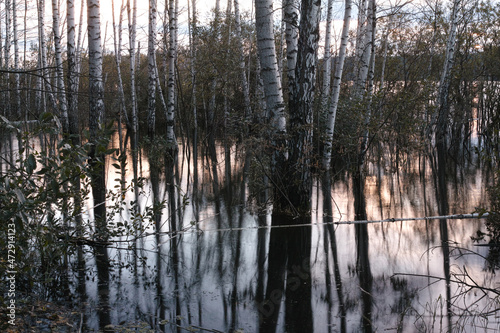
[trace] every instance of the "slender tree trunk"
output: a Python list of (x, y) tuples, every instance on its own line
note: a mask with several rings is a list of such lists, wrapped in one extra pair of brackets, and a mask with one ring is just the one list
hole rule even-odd
[(438, 116), (436, 128), (436, 146), (438, 162), (438, 185), (437, 189), (439, 210), (439, 215), (446, 215), (448, 212), (448, 204), (447, 200), (448, 194), (446, 180), (447, 180), (446, 173), (447, 137), (447, 130), (449, 110), (449, 104), (448, 99), (451, 76), (451, 72), (453, 68), (455, 58), (456, 38), (458, 22), (458, 13), (461, 0), (453, 0), (453, 7), (450, 21), (450, 29), (448, 33), (448, 38), (446, 48), (445, 62), (443, 67), (443, 71), (441, 76), (437, 102), (438, 110)]
[[(89, 153), (89, 157), (92, 177), (91, 180), (92, 191), (94, 200), (94, 211), (96, 238), (103, 241), (107, 240), (108, 236), (106, 216), (106, 183), (104, 163), (105, 156), (97, 146), (100, 138), (102, 126), (104, 119), (104, 104), (103, 97), (104, 91), (102, 77), (102, 54), (100, 20), (100, 7), (99, 0), (87, 0), (87, 7), (89, 67), (89, 131), (90, 135), (89, 140), (92, 145)], [(109, 310), (109, 267), (107, 247), (103, 244), (96, 246), (96, 258), (98, 282), (99, 305), (101, 309), (99, 319), (100, 328), (103, 328), (110, 323)]]
[(293, 82), (295, 82), (298, 46), (299, 30), (299, 4), (298, 0), (284, 0), (284, 19), (286, 24), (285, 29), (285, 35), (287, 50), (286, 54), (287, 60), (287, 74), (289, 86), (289, 90), (290, 94), (293, 94)]
[(42, 91), (46, 91), (44, 99), (48, 100), (50, 106), (54, 111), (57, 110), (56, 102), (52, 92), (50, 81), (50, 77), (49, 72), (47, 66), (47, 52), (46, 43), (44, 18), (45, 8), (45, 0), (38, 0), (37, 4), (38, 6), (38, 31), (39, 43), (40, 61), (42, 80)]
[(118, 25), (116, 25), (115, 18), (114, 0), (112, 0), (112, 13), (113, 27), (114, 43), (115, 61), (117, 68), (118, 90), (120, 101), (120, 118), (125, 120), (126, 128), (131, 128), (130, 122), (126, 108), (125, 94), (124, 92), (122, 75), (121, 70), (121, 57), (122, 35), (122, 28), (124, 5), (123, 0), (120, 9), (119, 20)]
[[(240, 58), (239, 59), (239, 67), (240, 71), (241, 83), (243, 93), (245, 108), (245, 118), (248, 123), (252, 113), (250, 95), (248, 80), (245, 70), (245, 59), (243, 46), (243, 42), (241, 32), (241, 22), (239, 4), (239, 0), (234, 0), (235, 22), (235, 30), (238, 46)], [(247, 127), (245, 127), (245, 134), (247, 131)]]
[(72, 138), (74, 145), (80, 145), (79, 132), (78, 100), (78, 77), (77, 58), (75, 40), (75, 31), (76, 27), (75, 22), (75, 0), (67, 0), (67, 64), (68, 68), (67, 73), (67, 98), (68, 108), (69, 132)]
[(366, 90), (366, 85), (370, 63), (374, 30), (374, 26), (375, 0), (368, 0), (368, 7), (366, 17), (366, 21), (358, 21), (358, 30), (362, 33), (358, 38), (356, 47), (358, 63), (358, 69), (354, 89), (354, 95), (355, 99), (359, 99)]
[(321, 2), (317, 0), (303, 0), (301, 5), (300, 34), (298, 45), (298, 50), (295, 81), (289, 83), (293, 85), (289, 103), (290, 113), (290, 140), (289, 144), (290, 154), (287, 171), (288, 181), (287, 193), (293, 213), (303, 216), (310, 216), (311, 212), (312, 178), (311, 167), (313, 124), (313, 108), (315, 93), (317, 58), (317, 51), (319, 39), (319, 27)]
[[(11, 45), (11, 0), (5, 0), (5, 35), (4, 54), (5, 68), (8, 69), (11, 67), (10, 57)], [(11, 105), (10, 82), (10, 72), (7, 72), (5, 76), (6, 83), (5, 102), (5, 108), (4, 113), (9, 120), (11, 116)]]
[(152, 143), (155, 136), (155, 131), (156, 105), (156, 71), (155, 54), (156, 32), (156, 19), (157, 11), (156, 0), (149, 0), (149, 19), (148, 42), (148, 134)]
[[(323, 73), (322, 96), (322, 108), (325, 113), (328, 108), (328, 104), (330, 95), (331, 73), (331, 29), (333, 18), (333, 0), (328, 0), (327, 11), (327, 19), (325, 33), (325, 45), (323, 61)], [(344, 21), (345, 23), (345, 16)]]
[(53, 31), (54, 39), (55, 56), (56, 72), (56, 83), (58, 91), (57, 94), (58, 98), (57, 104), (59, 107), (59, 112), (63, 129), (64, 134), (69, 134), (69, 124), (67, 108), (66, 94), (64, 81), (63, 64), (62, 58), (61, 37), (59, 26), (59, 0), (52, 0)]
[[(18, 72), (19, 68), (19, 45), (18, 40), (17, 17), (17, 0), (12, 0), (12, 19), (13, 31), (14, 53), (14, 68), (16, 72), (14, 76), (15, 84), (15, 114), (18, 120), (22, 120), (21, 111), (21, 105), (20, 82), (20, 76)], [(18, 144), (22, 144), (19, 141)]]
[[(276, 187), (281, 186), (280, 176), (278, 169), (283, 168), (287, 155), (285, 144), (286, 127), (285, 108), (283, 96), (281, 80), (279, 75), (275, 44), (274, 42), (273, 15), (273, 0), (255, 0), (255, 9), (257, 42), (260, 70), (260, 76), (262, 80), (266, 106), (266, 111), (269, 115), (273, 133), (271, 133), (271, 144), (273, 147), (273, 152), (271, 166), (272, 179)], [(275, 188), (275, 194), (277, 194), (283, 189)]]
[(130, 2), (131, 0), (127, 0), (128, 27), (129, 31), (129, 54), (130, 60), (131, 90), (130, 94), (131, 98), (132, 132), (133, 132), (134, 140), (136, 139), (136, 134), (138, 130), (137, 105), (136, 88), (136, 54), (135, 50), (136, 40), (136, 0), (132, 0), (133, 1), (132, 8)]
[(323, 154), (323, 169), (328, 170), (330, 169), (334, 130), (339, 98), (341, 86), (341, 82), (343, 71), (347, 48), (350, 19), (352, 8), (352, 0), (345, 0), (345, 6), (344, 21), (342, 30), (341, 41), (338, 57), (336, 61), (334, 77), (331, 96), (330, 99), (330, 103), (327, 116), (326, 127), (326, 136)]
[(169, 39), (169, 67), (167, 89), (167, 104), (166, 121), (167, 131), (166, 136), (170, 151), (177, 151), (177, 144), (174, 130), (175, 118), (175, 69), (177, 57), (177, 16), (175, 0), (169, 0), (169, 30), (170, 34)]
[(192, 20), (190, 26), (190, 43), (191, 69), (192, 91), (193, 125), (193, 185), (194, 190), (197, 191), (198, 183), (198, 137), (197, 94), (197, 73), (196, 69), (197, 49), (197, 21), (196, 0), (192, 0)]
[(104, 156), (100, 153), (97, 146), (104, 119), (103, 83), (102, 78), (102, 52), (100, 22), (100, 11), (99, 0), (88, 0), (87, 4), (88, 12), (88, 41), (89, 65), (89, 140), (92, 145), (89, 156), (92, 169), (92, 186), (94, 201), (94, 215), (96, 222), (96, 230), (100, 238), (106, 237), (107, 230), (106, 225), (106, 215), (105, 194), (106, 190), (105, 173), (103, 160)]

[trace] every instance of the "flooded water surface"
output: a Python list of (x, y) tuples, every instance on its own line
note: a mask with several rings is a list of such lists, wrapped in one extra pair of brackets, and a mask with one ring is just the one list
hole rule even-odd
[[(488, 261), (489, 248), (472, 240), (478, 230), (485, 231), (483, 219), (428, 219), (398, 221), (399, 218), (438, 216), (432, 175), (418, 171), (418, 165), (407, 169), (392, 170), (371, 165), (366, 180), (367, 215), (369, 220), (396, 219), (392, 221), (369, 223), (354, 223), (352, 184), (348, 177), (332, 182), (332, 203), (325, 202), (321, 182), (315, 184), (312, 217), (308, 221), (282, 220), (256, 208), (243, 171), (243, 162), (234, 149), (232, 153), (232, 174), (230, 179), (224, 178), (224, 162), (218, 164), (218, 184), (214, 187), (214, 178), (208, 160), (199, 162), (200, 182), (198, 188), (193, 187), (193, 163), (180, 154), (175, 179), (176, 188), (170, 192), (167, 177), (161, 175), (154, 191), (147, 157), (141, 158), (139, 174), (146, 178), (140, 208), (143, 214), (153, 202), (155, 192), (165, 204), (156, 234), (152, 220), (135, 242), (121, 237), (121, 244), (109, 247), (109, 298), (103, 306), (93, 255), (88, 255), (86, 291), (87, 295), (86, 323), (90, 329), (98, 329), (103, 320), (98, 305), (109, 317), (104, 320), (114, 324), (136, 322), (164, 332), (189, 330), (207, 332), (395, 332), (494, 331), (500, 327), (497, 292), (500, 281)], [(449, 214), (469, 214), (485, 203), (486, 175), (481, 169), (470, 166), (449, 179)], [(126, 212), (115, 216), (115, 223), (131, 220)], [(126, 201), (133, 200), (133, 193), (128, 193)], [(108, 181), (110, 190), (117, 184)], [(172, 225), (177, 226), (178, 232), (172, 232)], [(130, 169), (125, 177), (133, 177)]]

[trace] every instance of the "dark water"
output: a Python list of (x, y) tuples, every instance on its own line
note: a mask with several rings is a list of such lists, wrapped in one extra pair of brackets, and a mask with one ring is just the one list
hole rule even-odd
[[(488, 266), (486, 259), (490, 248), (476, 246), (471, 239), (477, 230), (485, 230), (483, 220), (474, 219), (413, 221), (351, 225), (322, 224), (327, 218), (336, 222), (354, 220), (352, 186), (349, 181), (334, 181), (332, 215), (325, 217), (323, 195), (318, 181), (313, 198), (313, 212), (311, 221), (300, 221), (311, 225), (289, 228), (257, 228), (263, 225), (270, 225), (271, 215), (258, 215), (247, 201), (249, 190), (242, 182), (243, 157), (232, 151), (232, 181), (224, 179), (224, 162), (219, 163), (219, 181), (223, 189), (218, 197), (214, 196), (210, 169), (206, 161), (199, 163), (200, 189), (195, 196), (192, 185), (192, 167), (180, 152), (175, 196), (176, 208), (164, 208), (161, 220), (161, 236), (150, 235), (137, 242), (139, 260), (128, 247), (131, 243), (123, 242), (120, 251), (112, 247), (108, 250), (111, 263), (109, 291), (109, 319), (111, 323), (144, 322), (154, 329), (168, 332), (188, 328), (211, 332), (361, 332), (384, 331), (407, 332), (474, 332), (493, 331), (500, 328), (500, 320), (496, 310), (499, 306), (495, 293), (475, 288), (476, 284), (497, 291), (500, 280)], [(431, 174), (418, 172), (418, 162), (398, 171), (370, 166), (366, 182), (367, 214), (369, 219), (430, 216), (437, 215), (436, 196)], [(472, 213), (477, 206), (484, 205), (487, 180), (484, 172), (470, 165), (449, 178), (450, 214)], [(88, 305), (85, 312), (88, 329), (98, 329), (99, 313), (92, 305), (99, 304), (97, 278), (87, 281)], [(152, 204), (151, 182), (145, 182), (141, 211)], [(158, 190), (161, 198), (171, 202), (163, 176)], [(147, 157), (140, 160), (141, 176), (150, 179)], [(89, 255), (87, 265), (90, 275), (97, 275), (93, 259)], [(174, 217), (181, 232), (172, 237), (170, 226)], [(130, 219), (126, 212), (115, 221)], [(298, 222), (282, 220), (278, 224), (289, 224)], [(111, 179), (108, 186), (111, 190), (115, 184)], [(129, 181), (132, 173), (128, 171), (126, 177)], [(218, 161), (225, 161), (221, 152)], [(150, 224), (146, 231), (154, 232)], [(135, 199), (131, 193), (127, 201)]]
[[(239, 149), (231, 150), (231, 180), (227, 179), (222, 148), (218, 152), (218, 186), (213, 186), (213, 170), (203, 153), (198, 161), (199, 187), (193, 189), (193, 164), (181, 148), (175, 176), (172, 180), (162, 172), (153, 175), (145, 153), (139, 156), (139, 176), (146, 179), (141, 193), (139, 213), (146, 215), (154, 200), (151, 178), (159, 185), (157, 196), (166, 203), (158, 223), (160, 233), (155, 234), (154, 220), (143, 220), (145, 230), (136, 241), (126, 237), (114, 239), (117, 243), (106, 250), (109, 271), (98, 274), (94, 253), (88, 250), (86, 257), (85, 303), (81, 303), (86, 331), (97, 330), (110, 322), (117, 328), (148, 327), (156, 331), (172, 332), (190, 329), (206, 332), (492, 332), (500, 329), (499, 278), (488, 264), (489, 247), (475, 245), (471, 238), (479, 230), (485, 231), (483, 219), (433, 220), (375, 223), (364, 225), (323, 223), (354, 221), (353, 190), (349, 177), (333, 182), (331, 207), (325, 202), (320, 182), (314, 184), (311, 221), (273, 221), (282, 225), (302, 223), (307, 225), (287, 228), (270, 228), (271, 214), (257, 214), (243, 172), (245, 157)], [(397, 170), (369, 164), (365, 188), (368, 219), (373, 220), (437, 215), (436, 193), (431, 171), (423, 170), (419, 160), (413, 159)], [(486, 205), (487, 172), (471, 164), (453, 171), (449, 178), (449, 214), (473, 213), (476, 207)], [(108, 166), (108, 190), (115, 191), (120, 177), (109, 161)], [(115, 223), (132, 221), (132, 210), (128, 208), (115, 216)], [(130, 157), (125, 179), (129, 184), (133, 177), (132, 162)], [(135, 201), (135, 193), (128, 192), (124, 202)], [(182, 232), (171, 233), (172, 225)]]

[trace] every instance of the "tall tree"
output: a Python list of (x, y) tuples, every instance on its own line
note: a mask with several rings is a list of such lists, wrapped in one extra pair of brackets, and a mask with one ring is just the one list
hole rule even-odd
[(13, 32), (14, 54), (14, 68), (16, 72), (14, 76), (15, 88), (15, 114), (18, 119), (21, 120), (21, 105), (20, 82), (20, 76), (18, 72), (19, 68), (19, 46), (18, 37), (17, 14), (17, 0), (12, 0), (12, 20)]
[(69, 124), (67, 108), (67, 104), (63, 68), (61, 39), (61, 37), (59, 26), (59, 0), (52, 0), (52, 14), (53, 22), (52, 31), (53, 29), (55, 55), (56, 73), (57, 99), (57, 104), (59, 108), (59, 112), (63, 128), (63, 133), (69, 133)]
[(156, 112), (156, 63), (155, 59), (156, 29), (156, 19), (157, 11), (156, 0), (149, 0), (149, 17), (148, 40), (148, 133), (152, 142), (155, 136)]
[(350, 19), (352, 8), (352, 0), (345, 0), (345, 8), (343, 25), (341, 37), (341, 42), (337, 59), (336, 60), (334, 77), (328, 110), (326, 125), (326, 135), (323, 156), (323, 169), (329, 171), (330, 169), (332, 149), (334, 129), (339, 99), (341, 85), (341, 81), (345, 62), (349, 31)]
[(177, 11), (176, 0), (169, 0), (169, 64), (167, 88), (167, 102), (166, 123), (167, 129), (166, 138), (170, 149), (177, 151), (177, 145), (174, 128), (176, 96), (175, 95), (175, 69), (177, 57)]
[(78, 73), (76, 47), (75, 34), (76, 30), (75, 17), (75, 0), (67, 0), (67, 15), (66, 19), (67, 23), (67, 73), (67, 93), (68, 115), (69, 126), (68, 129), (74, 144), (76, 145), (80, 144), (79, 135), (78, 97)]
[(241, 85), (243, 93), (245, 108), (245, 119), (249, 119), (252, 112), (251, 107), (250, 94), (248, 80), (245, 69), (245, 59), (243, 46), (243, 42), (241, 28), (241, 20), (240, 13), (239, 0), (234, 0), (235, 30), (239, 53), (239, 65)]
[[(6, 69), (10, 68), (10, 60), (11, 54), (10, 56), (11, 46), (11, 0), (5, 0), (5, 32), (4, 55), (4, 60)], [(4, 114), (11, 116), (11, 106), (10, 83), (10, 73), (9, 70), (6, 74), (6, 86), (7, 88), (5, 94), (5, 107)]]
[[(39, 52), (39, 67), (41, 71), (40, 81), (42, 92), (45, 92), (42, 97), (44, 100), (48, 100), (50, 106), (54, 111), (57, 110), (57, 107), (54, 95), (53, 97), (52, 87), (49, 81), (49, 72), (47, 64), (47, 46), (45, 34), (45, 24), (44, 20), (45, 12), (45, 0), (37, 0), (38, 26)], [(43, 102), (44, 108), (47, 103)]]
[(273, 149), (272, 164), (273, 182), (279, 183), (277, 168), (278, 164), (283, 165), (287, 155), (284, 138), (286, 131), (285, 106), (283, 96), (282, 85), (279, 73), (274, 39), (273, 18), (273, 0), (255, 0), (255, 12), (257, 43), (260, 68), (260, 76), (262, 80), (267, 112), (269, 114), (271, 125), (273, 129), (272, 140)]
[(436, 127), (436, 146), (438, 161), (438, 192), (439, 214), (444, 215), (448, 214), (446, 173), (447, 131), (449, 110), (449, 90), (451, 78), (451, 72), (454, 64), (457, 38), (457, 30), (459, 19), (459, 7), (461, 4), (461, 0), (454, 0), (450, 20), (450, 25), (446, 47), (445, 61), (444, 63), (440, 81), (437, 104), (438, 117)]
[(100, 238), (106, 236), (106, 214), (105, 195), (106, 189), (104, 161), (104, 157), (102, 154), (102, 149), (98, 149), (104, 118), (104, 101), (103, 97), (104, 93), (102, 75), (102, 50), (101, 39), (100, 16), (100, 5), (99, 0), (87, 0), (88, 44), (89, 70), (89, 140), (92, 146), (89, 154), (92, 177), (92, 189), (94, 200), (94, 215), (96, 223), (96, 230)]
[(327, 18), (325, 32), (325, 41), (323, 63), (323, 79), (321, 96), (322, 98), (322, 108), (325, 113), (328, 106), (330, 89), (331, 79), (331, 32), (333, 17), (333, 0), (328, 0), (327, 9)]
[(124, 5), (124, 0), (122, 0), (122, 3), (120, 7), (120, 12), (119, 16), (118, 25), (116, 24), (115, 17), (114, 0), (112, 0), (112, 13), (113, 29), (114, 43), (115, 61), (117, 69), (118, 88), (118, 92), (120, 100), (120, 119), (124, 119), (127, 128), (131, 128), (131, 126), (126, 108), (125, 94), (124, 91), (122, 74), (121, 69), (121, 63), (122, 41), (122, 28)]
[(321, 0), (303, 0), (301, 4), (298, 49), (295, 81), (288, 84), (292, 85), (289, 104), (290, 120), (290, 137), (289, 146), (290, 154), (287, 173), (288, 183), (287, 195), (295, 213), (304, 216), (310, 216), (311, 212), (312, 179), (311, 166), (313, 126), (313, 107), (315, 96), (316, 73), (317, 67), (317, 53), (319, 38), (319, 28)]
[(130, 86), (131, 106), (132, 130), (134, 138), (138, 130), (137, 100), (136, 79), (136, 33), (137, 11), (136, 0), (132, 0), (133, 2), (131, 6), (130, 0), (127, 0), (128, 27), (129, 33), (129, 48), (130, 70), (130, 74), (131, 78)]
[(290, 85), (289, 90), (292, 95), (293, 84), (291, 83), (295, 81), (298, 46), (299, 30), (299, 4), (298, 0), (284, 0), (284, 12), (285, 30), (287, 67), (287, 73), (288, 81)]

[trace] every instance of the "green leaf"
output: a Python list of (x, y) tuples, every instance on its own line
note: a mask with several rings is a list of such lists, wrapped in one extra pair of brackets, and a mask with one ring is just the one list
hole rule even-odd
[(30, 174), (34, 173), (33, 172), (36, 168), (37, 163), (35, 158), (33, 154), (30, 154), (27, 159), (25, 163), (26, 167), (26, 171)]

